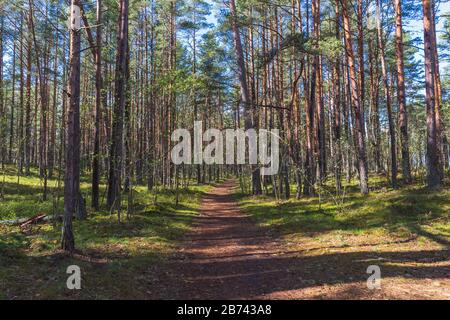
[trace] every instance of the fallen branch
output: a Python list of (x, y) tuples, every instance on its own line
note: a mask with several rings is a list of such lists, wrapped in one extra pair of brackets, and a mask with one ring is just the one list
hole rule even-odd
[(24, 222), (20, 224), (20, 228), (23, 229), (24, 229), (30, 226), (39, 222), (43, 221), (43, 219), (47, 216), (44, 214), (39, 214), (35, 216), (28, 219)]
[[(20, 226), (26, 223), (30, 220), (38, 216), (35, 216), (31, 218), (23, 218), (8, 220), (0, 220), (0, 225)], [(55, 217), (56, 216), (51, 216), (43, 215), (45, 216), (41, 218), (37, 221), (34, 223), (47, 222), (57, 219), (55, 220), (61, 220), (62, 218), (62, 216), (58, 215)]]

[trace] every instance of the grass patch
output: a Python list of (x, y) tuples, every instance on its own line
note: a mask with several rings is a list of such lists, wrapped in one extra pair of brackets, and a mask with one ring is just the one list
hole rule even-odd
[[(145, 187), (139, 186), (134, 187), (134, 212), (130, 218), (122, 217), (122, 223), (117, 223), (117, 215), (110, 215), (107, 209), (103, 208), (98, 212), (92, 212), (88, 207), (88, 219), (84, 221), (74, 221), (74, 231), (76, 246), (80, 253), (71, 258), (59, 251), (61, 228), (60, 222), (34, 225), (31, 234), (24, 234), (15, 226), (0, 225), (0, 299), (23, 299), (70, 298), (79, 299), (144, 298), (151, 294), (152, 281), (156, 281), (155, 277), (159, 277), (168, 258), (176, 253), (176, 243), (190, 227), (191, 220), (198, 212), (201, 197), (211, 187), (207, 185), (193, 185), (186, 189), (180, 190), (178, 207), (175, 203), (176, 195), (174, 190), (158, 190), (155, 204), (155, 191), (149, 192)], [(0, 220), (13, 219), (32, 216), (38, 213), (53, 214), (62, 212), (62, 198), (56, 207), (52, 198), (58, 193), (56, 180), (49, 180), (49, 200), (42, 201), (42, 183), (34, 170), (30, 177), (21, 177), (19, 185), (13, 171), (7, 170), (3, 185), (3, 198), (0, 202)], [(66, 285), (67, 276), (66, 268), (73, 264), (80, 266), (82, 273), (82, 290), (67, 290)], [(85, 179), (81, 187), (89, 205), (89, 184)], [(123, 213), (127, 205), (125, 200)], [(102, 185), (103, 192), (106, 186)]]
[(254, 197), (249, 197), (242, 194), (237, 194), (238, 201), (244, 210), (252, 215), (258, 224), (268, 232), (294, 236), (323, 237), (327, 235), (370, 235), (405, 238), (417, 235), (447, 246), (450, 244), (450, 190), (446, 188), (438, 192), (431, 192), (419, 185), (413, 185), (394, 190), (388, 187), (378, 176), (370, 180), (371, 192), (367, 197), (360, 194), (356, 182), (347, 185), (345, 195), (341, 197), (334, 196), (331, 185), (325, 185), (321, 191), (321, 197), (304, 197), (298, 200), (276, 201), (271, 197), (266, 196)]

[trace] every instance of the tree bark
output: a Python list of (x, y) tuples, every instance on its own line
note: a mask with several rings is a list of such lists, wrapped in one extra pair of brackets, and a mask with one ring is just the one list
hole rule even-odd
[(10, 124), (9, 139), (9, 143), (8, 162), (11, 163), (13, 162), (13, 143), (15, 135), (14, 132), (15, 108), (16, 110), (15, 101), (15, 96), (16, 74), (16, 43), (13, 39), (13, 55), (12, 76), (12, 87), (11, 85), (12, 93), (11, 101), (10, 116)]
[(32, 63), (32, 52), (31, 29), (31, 10), (29, 10), (27, 20), (28, 27), (27, 44), (27, 59), (26, 90), (26, 94), (25, 127), (25, 159), (26, 175), (28, 176), (30, 173), (30, 168), (32, 160), (31, 135), (32, 124), (31, 121), (31, 81), (32, 73), (31, 75)]
[(50, 134), (50, 144), (48, 150), (48, 175), (50, 178), (53, 176), (53, 172), (55, 164), (56, 146), (56, 122), (57, 108), (57, 104), (58, 98), (57, 100), (58, 78), (58, 38), (56, 35), (55, 40), (55, 54), (53, 70), (54, 74), (53, 83), (53, 99), (52, 114)]
[(433, 49), (434, 71), (434, 75), (435, 105), (436, 128), (437, 142), (437, 146), (439, 163), (439, 167), (440, 179), (443, 180), (444, 174), (444, 162), (447, 162), (449, 160), (445, 160), (444, 153), (444, 148), (446, 136), (445, 135), (445, 130), (442, 115), (442, 95), (440, 73), (440, 68), (438, 52), (437, 43), (436, 28), (435, 5), (435, 0), (431, 0), (431, 41)]
[[(237, 59), (237, 72), (240, 85), (241, 93), (241, 101), (244, 106), (244, 116), (245, 130), (253, 128), (252, 113), (252, 105), (247, 83), (245, 62), (239, 30), (237, 23), (237, 17), (235, 1), (234, 0), (230, 0), (231, 21), (234, 38), (236, 59)], [(262, 193), (261, 184), (260, 174), (259, 170), (255, 164), (252, 168), (252, 193), (256, 195)]]
[(385, 53), (382, 35), (381, 17), (381, 13), (380, 0), (376, 0), (377, 10), (377, 28), (379, 52), (380, 56), (382, 72), (384, 86), (386, 99), (386, 106), (388, 118), (389, 132), (390, 140), (391, 162), (391, 183), (393, 188), (397, 188), (397, 162), (396, 141), (396, 137), (393, 117), (392, 114), (392, 106), (391, 97), (388, 80), (387, 68), (385, 58)]
[[(335, 182), (336, 192), (340, 193), (342, 187), (341, 178), (342, 166), (341, 143), (341, 88), (340, 83), (341, 85), (340, 61), (341, 57), (339, 55), (334, 61), (332, 77), (333, 84), (331, 109), (332, 115), (332, 128), (334, 147), (334, 168)], [(335, 16), (336, 22), (335, 29), (336, 39), (339, 40), (340, 38), (339, 21), (340, 14), (339, 9), (339, 5), (336, 5), (335, 12)]]
[(77, 20), (75, 6), (80, 7), (80, 0), (71, 0), (70, 50), (69, 77), (69, 84), (68, 88), (69, 102), (67, 113), (66, 135), (66, 164), (64, 190), (64, 211), (62, 241), (61, 246), (63, 250), (73, 252), (75, 248), (75, 244), (72, 226), (72, 221), (78, 205), (80, 190), (79, 182), (80, 176), (80, 80), (80, 57), (81, 43), (80, 30), (76, 29), (75, 18)]
[(340, 0), (342, 5), (342, 11), (344, 31), (345, 45), (348, 62), (350, 83), (351, 95), (351, 103), (354, 111), (355, 119), (355, 130), (357, 146), (357, 152), (359, 175), (361, 194), (369, 194), (368, 183), (368, 175), (365, 145), (365, 132), (364, 115), (362, 111), (358, 94), (358, 82), (356, 77), (355, 62), (353, 51), (349, 15), (347, 5), (347, 0)]
[[(326, 157), (325, 134), (325, 121), (322, 84), (322, 57), (317, 53), (313, 59), (313, 80), (314, 84), (313, 89), (315, 90), (311, 92), (311, 103), (315, 105), (315, 141), (318, 164), (318, 172), (319, 182), (322, 183), (326, 173)], [(316, 50), (319, 50), (320, 28), (321, 23), (320, 16), (320, 0), (313, 0), (312, 3), (313, 27), (314, 37), (314, 45)]]
[(439, 168), (439, 160), (437, 144), (437, 131), (435, 105), (436, 105), (435, 96), (435, 82), (434, 80), (435, 72), (434, 49), (432, 39), (432, 28), (431, 24), (435, 22), (432, 19), (431, 4), (431, 0), (422, 0), (423, 12), (424, 39), (425, 61), (425, 78), (426, 100), (427, 124), (427, 150), (426, 154), (427, 164), (427, 180), (428, 188), (433, 189), (437, 189), (441, 187), (441, 176)]
[(99, 163), (100, 159), (100, 125), (101, 115), (102, 93), (103, 82), (101, 66), (102, 62), (102, 54), (101, 50), (102, 42), (102, 5), (101, 0), (97, 0), (97, 14), (96, 20), (97, 26), (95, 58), (96, 70), (96, 99), (94, 113), (95, 120), (94, 131), (94, 148), (92, 164), (92, 203), (91, 205), (94, 210), (99, 210), (99, 193), (100, 171), (100, 167)]
[(358, 36), (358, 40), (359, 72), (359, 85), (360, 93), (361, 107), (364, 112), (365, 94), (365, 85), (364, 62), (364, 43), (363, 20), (363, 0), (357, 0), (357, 20)]
[[(4, 133), (4, 127), (3, 129), (4, 121), (4, 117), (6, 113), (4, 109), (4, 103), (3, 72), (3, 38), (4, 20), (3, 15), (4, 14), (0, 13), (0, 164), (3, 170), (4, 162), (6, 157), (5, 148), (4, 144), (6, 144), (6, 137)], [(3, 12), (3, 8), (0, 8)], [(3, 191), (3, 186), (2, 189)]]
[(409, 148), (408, 125), (406, 102), (405, 85), (404, 63), (403, 46), (402, 16), (401, 0), (394, 0), (395, 11), (396, 15), (396, 51), (397, 73), (397, 97), (399, 108), (399, 124), (401, 145), (402, 163), (402, 169), (403, 179), (406, 184), (411, 183), (411, 176), (410, 163)]
[(115, 96), (113, 122), (112, 141), (110, 151), (110, 164), (108, 184), (108, 195), (107, 204), (109, 208), (115, 208), (119, 209), (119, 222), (120, 220), (120, 211), (121, 201), (120, 196), (123, 155), (123, 136), (124, 114), (126, 99), (126, 92), (127, 88), (126, 79), (128, 36), (128, 0), (120, 0), (120, 14), (118, 23), (116, 67), (115, 76)]

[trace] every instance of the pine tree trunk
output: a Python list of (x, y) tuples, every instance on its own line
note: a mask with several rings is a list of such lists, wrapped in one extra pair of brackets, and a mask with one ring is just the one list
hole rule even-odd
[(19, 74), (20, 82), (20, 88), (19, 99), (20, 111), (18, 133), (18, 176), (24, 173), (23, 172), (24, 154), (25, 156), (24, 149), (24, 145), (23, 141), (24, 137), (23, 135), (24, 121), (24, 58), (23, 41), (24, 43), (23, 34), (23, 19), (21, 19), (20, 28), (20, 76)]
[(405, 83), (404, 65), (403, 46), (402, 14), (401, 0), (395, 0), (394, 4), (396, 15), (396, 45), (397, 79), (397, 97), (399, 108), (399, 123), (401, 146), (403, 179), (405, 183), (411, 183), (411, 175), (410, 164), (409, 149), (408, 124), (406, 104)]
[(431, 0), (422, 0), (423, 10), (424, 41), (425, 59), (425, 78), (426, 100), (427, 124), (427, 149), (426, 153), (427, 179), (428, 188), (433, 189), (438, 189), (441, 185), (441, 176), (439, 168), (439, 160), (437, 144), (436, 112), (435, 105), (436, 106), (434, 81), (435, 71), (434, 51), (432, 39), (432, 28), (431, 24), (435, 22), (432, 19), (431, 4)]
[(381, 13), (380, 0), (377, 0), (377, 25), (378, 43), (381, 63), (382, 73), (386, 99), (386, 104), (388, 119), (390, 141), (391, 161), (391, 183), (393, 188), (397, 188), (397, 164), (396, 141), (396, 137), (393, 117), (392, 114), (392, 106), (391, 97), (388, 80), (387, 69), (385, 58), (385, 53), (383, 41), (382, 36), (381, 17)]
[(342, 0), (342, 11), (344, 30), (345, 45), (348, 61), (351, 95), (351, 103), (354, 111), (355, 119), (355, 133), (356, 137), (358, 166), (359, 172), (360, 188), (362, 194), (368, 194), (369, 191), (368, 186), (368, 177), (366, 156), (365, 143), (365, 132), (364, 115), (360, 104), (360, 100), (358, 96), (358, 84), (356, 76), (355, 61), (353, 53), (352, 40), (350, 26), (350, 21), (347, 6), (347, 0)]
[(101, 58), (102, 54), (101, 50), (102, 42), (102, 7), (101, 0), (97, 0), (97, 20), (96, 18), (97, 28), (95, 57), (96, 71), (96, 97), (94, 115), (95, 119), (94, 132), (94, 148), (92, 164), (92, 201), (91, 205), (94, 210), (99, 210), (99, 193), (100, 171), (100, 124), (101, 114), (102, 92), (103, 83), (101, 66), (102, 62)]
[(377, 60), (376, 58), (377, 54), (374, 52), (373, 39), (371, 36), (368, 43), (368, 48), (370, 71), (370, 89), (371, 95), (370, 108), (371, 112), (370, 123), (370, 139), (372, 147), (372, 151), (373, 161), (376, 173), (381, 173), (382, 169), (381, 152), (381, 134), (380, 130), (379, 107), (379, 73)]
[[(3, 75), (3, 59), (4, 55), (3, 50), (3, 36), (4, 22), (4, 18), (2, 13), (0, 13), (0, 163), (3, 170), (4, 162), (6, 157), (5, 148), (4, 144), (6, 144), (6, 137), (4, 134), (4, 117), (6, 113), (5, 108), (4, 100)], [(4, 9), (0, 7), (0, 9)]]
[(32, 56), (31, 25), (31, 10), (29, 10), (28, 15), (28, 22), (27, 49), (27, 64), (26, 87), (26, 100), (25, 123), (25, 159), (26, 175), (28, 176), (30, 173), (30, 168), (32, 160), (31, 133), (32, 126), (31, 119), (31, 81), (32, 73), (31, 75), (32, 63)]
[(359, 69), (359, 83), (360, 95), (361, 107), (364, 112), (365, 94), (365, 85), (364, 62), (364, 43), (363, 20), (363, 0), (357, 0), (357, 17), (358, 39), (358, 51), (359, 63), (358, 61)]
[[(341, 85), (340, 87), (341, 82), (340, 61), (341, 57), (338, 56), (334, 62), (332, 77), (333, 84), (331, 109), (332, 115), (332, 128), (334, 147), (334, 168), (335, 182), (336, 192), (339, 194), (342, 188), (341, 178), (342, 166), (341, 143)], [(335, 16), (336, 22), (335, 29), (336, 39), (339, 40), (340, 38), (339, 23), (340, 12), (339, 14), (339, 7), (340, 6), (336, 5), (335, 12)]]
[(11, 102), (10, 113), (9, 143), (8, 154), (8, 162), (11, 163), (13, 162), (13, 142), (15, 137), (14, 130), (15, 108), (16, 110), (15, 103), (15, 95), (16, 73), (16, 43), (17, 42), (13, 41), (13, 52), (12, 79), (12, 84), (11, 88), (12, 92)]
[(435, 0), (431, 0), (431, 41), (433, 49), (434, 69), (434, 77), (435, 103), (436, 128), (437, 142), (437, 146), (439, 162), (439, 167), (440, 179), (442, 180), (444, 176), (444, 162), (446, 162), (444, 155), (444, 140), (446, 139), (444, 126), (442, 114), (442, 95), (440, 75), (440, 69), (439, 58), (437, 48), (436, 24), (435, 7)]
[(112, 141), (110, 151), (110, 164), (108, 184), (108, 193), (107, 204), (109, 208), (114, 208), (118, 209), (119, 213), (118, 217), (120, 222), (120, 211), (121, 202), (120, 198), (121, 186), (121, 180), (123, 160), (123, 135), (124, 113), (126, 101), (126, 92), (127, 88), (126, 81), (126, 68), (128, 40), (128, 0), (120, 0), (120, 5), (118, 27), (116, 64), (115, 79), (115, 96), (113, 120)]
[[(239, 30), (237, 23), (237, 18), (235, 2), (234, 0), (230, 0), (231, 22), (233, 31), (235, 46), (235, 51), (237, 62), (237, 71), (240, 85), (241, 93), (242, 104), (244, 105), (244, 116), (245, 130), (253, 128), (252, 113), (252, 105), (247, 83), (246, 74), (246, 70), (241, 40)], [(259, 170), (256, 165), (252, 165), (252, 188), (253, 194), (262, 194), (260, 175)]]
[[(325, 134), (325, 120), (323, 99), (322, 80), (322, 57), (318, 54), (316, 54), (313, 59), (313, 81), (314, 83), (313, 87), (315, 89), (311, 91), (311, 103), (315, 105), (315, 142), (318, 164), (318, 179), (321, 184), (326, 174), (326, 157)], [(319, 49), (320, 27), (321, 23), (320, 16), (320, 0), (313, 0), (312, 3), (313, 27), (314, 37), (314, 45), (317, 50)]]
[(58, 75), (58, 37), (55, 37), (55, 54), (53, 70), (54, 74), (53, 83), (53, 96), (52, 115), (50, 133), (50, 144), (48, 148), (48, 175), (50, 178), (53, 176), (53, 172), (55, 164), (55, 154), (56, 154), (55, 150), (56, 138), (56, 126), (57, 104), (57, 93), (58, 83), (57, 79)]
[(72, 0), (71, 5), (70, 47), (69, 78), (69, 84), (68, 88), (69, 102), (67, 113), (67, 122), (66, 127), (67, 131), (66, 142), (66, 164), (64, 190), (64, 212), (62, 241), (61, 246), (63, 250), (73, 252), (75, 248), (75, 244), (72, 226), (72, 221), (78, 205), (80, 192), (79, 186), (80, 170), (80, 74), (80, 57), (81, 43), (80, 30), (77, 30), (75, 26), (76, 12), (74, 8), (80, 5), (80, 0)]

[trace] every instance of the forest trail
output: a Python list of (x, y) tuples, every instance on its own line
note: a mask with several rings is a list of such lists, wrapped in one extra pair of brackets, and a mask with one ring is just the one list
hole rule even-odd
[[(442, 288), (450, 288), (450, 281), (444, 283), (433, 280), (441, 277), (450, 270), (448, 264), (441, 261), (448, 261), (448, 251), (399, 251), (388, 248), (388, 252), (378, 253), (368, 248), (361, 247), (354, 251), (329, 248), (318, 251), (303, 250), (289, 251), (284, 240), (268, 234), (240, 209), (233, 194), (236, 187), (236, 181), (230, 180), (213, 188), (203, 199), (199, 216), (194, 219), (191, 231), (180, 244), (179, 252), (170, 263), (166, 273), (163, 277), (165, 285), (163, 291), (155, 290), (169, 299), (372, 299), (394, 298), (425, 299), (434, 298), (449, 299), (450, 292)], [(426, 269), (392, 268), (383, 267), (383, 276), (390, 277), (390, 283), (383, 282), (383, 290), (368, 290), (366, 267), (378, 259), (410, 262), (425, 259), (435, 264), (435, 272)], [(319, 239), (313, 238), (319, 247), (323, 247)]]
[(213, 188), (203, 199), (199, 215), (193, 222), (193, 229), (184, 239), (181, 250), (185, 261), (180, 267), (180, 275), (184, 284), (180, 293), (184, 299), (235, 299), (262, 298), (269, 290), (280, 273), (286, 270), (270, 268), (265, 263), (261, 263), (262, 259), (276, 250), (277, 243), (256, 226), (251, 217), (242, 212), (233, 196), (236, 185), (235, 181), (229, 180)]

